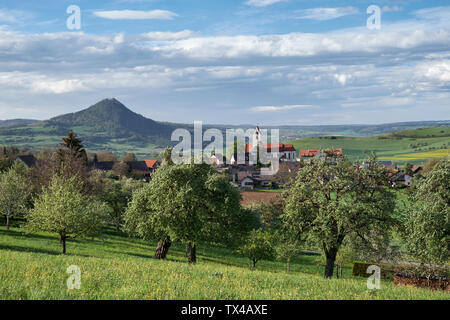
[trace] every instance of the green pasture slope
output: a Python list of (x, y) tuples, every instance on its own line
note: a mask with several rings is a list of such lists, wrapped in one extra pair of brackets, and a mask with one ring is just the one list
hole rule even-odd
[[(384, 160), (391, 160), (396, 163), (402, 164), (408, 162), (416, 164), (421, 163), (431, 158), (441, 158), (450, 154), (450, 127), (430, 127), (422, 129), (404, 131), (371, 137), (355, 138), (335, 136), (329, 137), (302, 138), (291, 142), (297, 150), (301, 149), (336, 148), (343, 148), (344, 154), (352, 161), (366, 158), (371, 152), (375, 152), (379, 159)], [(446, 149), (440, 149), (445, 145)]]
[[(247, 259), (224, 247), (202, 244), (198, 247), (198, 263), (194, 265), (187, 265), (184, 247), (178, 243), (170, 249), (167, 261), (159, 261), (152, 259), (156, 242), (150, 243), (111, 231), (102, 238), (93, 240), (79, 239), (68, 242), (68, 256), (60, 255), (60, 246), (55, 235), (47, 234), (25, 235), (20, 228), (13, 228), (9, 231), (0, 226), (0, 299), (146, 299), (150, 300), (171, 299), (301, 299), (450, 299), (450, 293), (407, 287), (396, 287), (389, 281), (382, 281), (382, 289), (374, 293), (367, 290), (365, 279), (352, 277), (350, 266), (345, 269), (343, 279), (326, 280), (322, 278), (323, 269), (319, 257), (301, 256), (294, 260), (291, 274), (285, 273), (285, 263), (261, 261), (255, 270), (251, 270)], [(69, 275), (66, 271), (71, 264), (81, 268), (81, 290), (68, 290), (65, 284)]]
[[(79, 126), (72, 128), (75, 132), (83, 141), (89, 152), (98, 152), (104, 150), (110, 151), (118, 155), (122, 155), (129, 152), (135, 153), (138, 158), (145, 159), (152, 157), (162, 151), (162, 147), (158, 146), (155, 143), (133, 140), (133, 137), (127, 138), (87, 138), (92, 134), (88, 127)], [(8, 135), (0, 133), (0, 145), (15, 146), (31, 150), (35, 150), (59, 147), (62, 137), (66, 135), (67, 131), (54, 132), (55, 128), (34, 125), (33, 127), (20, 127), (16, 128)]]

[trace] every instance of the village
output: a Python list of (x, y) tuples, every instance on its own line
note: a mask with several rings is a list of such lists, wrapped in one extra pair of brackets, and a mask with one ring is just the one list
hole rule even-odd
[[(232, 183), (244, 191), (263, 191), (283, 189), (289, 182), (294, 180), (299, 170), (315, 160), (327, 160), (332, 162), (338, 157), (346, 156), (342, 148), (328, 149), (304, 149), (296, 150), (292, 144), (262, 144), (260, 136), (260, 128), (256, 127), (252, 144), (245, 144), (245, 159), (244, 163), (239, 163), (237, 154), (233, 152), (229, 158), (220, 153), (213, 153), (207, 160), (210, 165), (215, 168), (219, 174), (227, 175)], [(88, 160), (88, 165), (91, 170), (97, 170), (111, 178), (118, 179), (126, 177), (145, 182), (149, 182), (154, 174), (161, 165), (161, 160), (155, 159), (138, 160), (133, 153), (128, 153), (119, 160), (116, 156), (105, 150), (92, 155)], [(411, 186), (414, 177), (421, 174), (423, 167), (419, 165), (407, 165), (402, 168), (390, 161), (378, 161), (386, 170), (392, 188), (407, 188)], [(260, 169), (265, 166), (258, 161), (252, 162), (252, 153), (256, 153), (260, 148), (267, 154), (276, 149), (279, 163), (275, 174), (266, 174)], [(21, 162), (28, 168), (34, 168), (40, 163), (34, 154), (18, 154), (15, 159)], [(363, 162), (359, 164), (354, 163), (355, 166), (367, 166), (367, 163)]]

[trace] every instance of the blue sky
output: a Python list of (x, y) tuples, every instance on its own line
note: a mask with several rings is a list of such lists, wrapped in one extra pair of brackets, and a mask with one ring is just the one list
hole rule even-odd
[[(167, 121), (235, 124), (250, 123), (273, 125), (381, 123), (420, 120), (450, 120), (450, 5), (449, 1), (394, 0), (362, 1), (248, 0), (198, 0), (30, 1), (0, 1), (0, 119), (15, 118), (44, 119), (61, 114), (81, 110), (106, 97), (115, 97), (135, 111), (153, 119)], [(375, 4), (382, 10), (380, 30), (369, 30), (366, 26), (367, 17), (366, 8)], [(81, 8), (81, 30), (68, 30), (66, 8), (75, 4)]]

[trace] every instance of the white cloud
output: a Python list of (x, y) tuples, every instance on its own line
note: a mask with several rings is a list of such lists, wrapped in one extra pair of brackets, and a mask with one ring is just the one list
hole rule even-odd
[(76, 79), (70, 79), (66, 80), (52, 80), (48, 81), (44, 80), (38, 80), (32, 83), (31, 89), (36, 92), (48, 93), (61, 94), (66, 93), (83, 90), (87, 90), (87, 89), (80, 80)]
[(419, 73), (424, 76), (429, 78), (432, 79), (440, 81), (450, 81), (450, 60), (445, 60), (441, 61), (437, 61), (429, 62), (422, 63), (419, 67)]
[(249, 6), (259, 7), (263, 7), (271, 5), (276, 3), (288, 1), (289, 0), (249, 0), (244, 3)]
[(194, 32), (190, 30), (182, 30), (184, 31), (176, 32), (149, 32), (142, 35), (144, 37), (148, 39), (149, 40), (158, 41), (162, 41), (177, 40), (189, 38), (193, 36)]
[[(449, 81), (450, 77), (450, 22), (446, 17), (450, 9), (450, 8), (417, 13), (417, 19), (395, 24), (383, 23), (382, 32), (370, 32), (364, 27), (321, 33), (296, 33), (253, 36), (205, 36), (190, 30), (175, 32), (156, 31), (142, 34), (114, 34), (102, 35), (77, 32), (47, 33), (43, 34), (22, 33), (0, 27), (0, 88), (3, 105), (11, 105), (11, 113), (3, 117), (28, 117), (26, 113), (20, 113), (18, 107), (29, 106), (43, 111), (39, 118), (72, 111), (74, 107), (86, 106), (108, 96), (116, 96), (137, 111), (151, 117), (153, 112), (158, 112), (158, 120), (189, 122), (194, 118), (216, 123), (250, 122), (291, 124), (301, 120), (307, 123), (343, 123), (390, 122), (397, 118), (401, 121), (422, 119), (412, 111), (427, 110), (426, 119), (444, 118), (450, 103)], [(252, 112), (242, 112), (242, 106)], [(303, 119), (295, 118), (300, 113)]]
[(156, 48), (152, 47), (147, 50), (158, 51), (169, 57), (181, 55), (197, 59), (218, 59), (229, 58), (233, 59), (253, 57), (309, 57), (326, 54), (331, 55), (343, 55), (350, 53), (363, 55), (368, 54), (374, 54), (388, 49), (393, 50), (405, 50), (432, 44), (446, 46), (450, 45), (450, 30), (440, 30), (430, 31), (423, 29), (415, 29), (412, 33), (410, 29), (398, 30), (385, 26), (382, 33), (371, 33), (366, 29), (351, 30), (324, 34), (316, 34), (296, 33), (277, 35), (249, 36), (238, 36), (194, 37), (178, 41)]
[(298, 109), (310, 109), (315, 107), (311, 105), (284, 105), (282, 106), (262, 106), (252, 107), (250, 110), (254, 112), (275, 112), (291, 110)]
[(0, 85), (3, 89), (12, 88), (16, 90), (25, 89), (29, 90), (34, 93), (40, 93), (61, 94), (84, 90), (88, 90), (81, 79), (59, 79), (53, 76), (49, 76), (38, 72), (2, 72), (0, 75)]
[(346, 85), (347, 81), (352, 78), (352, 75), (346, 74), (334, 74), (334, 78), (342, 85)]
[(175, 13), (170, 11), (164, 10), (153, 10), (149, 11), (131, 10), (115, 10), (111, 11), (95, 11), (94, 14), (95, 15), (102, 18), (114, 20), (142, 20), (151, 19), (168, 20), (172, 20), (173, 18), (179, 16)]
[(324, 20), (329, 20), (334, 19), (345, 16), (359, 13), (359, 11), (356, 7), (348, 6), (350, 7), (330, 8), (319, 8), (303, 9), (295, 11), (298, 15), (295, 17), (299, 19)]

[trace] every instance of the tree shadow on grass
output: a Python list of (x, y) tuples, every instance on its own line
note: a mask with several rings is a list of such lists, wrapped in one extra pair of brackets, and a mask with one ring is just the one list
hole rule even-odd
[(43, 235), (27, 233), (25, 231), (17, 230), (9, 229), (11, 230), (0, 229), (0, 235), (23, 237), (27, 239), (39, 239), (52, 240), (57, 239), (57, 235), (52, 236), (48, 235)]
[(39, 253), (52, 255), (57, 256), (66, 256), (77, 257), (75, 256), (82, 257), (91, 257), (90, 255), (80, 254), (71, 253), (69, 252), (64, 255), (59, 251), (54, 251), (45, 249), (37, 248), (24, 247), (15, 245), (10, 245), (0, 244), (0, 250), (8, 250), (22, 252), (35, 253)]
[(8, 245), (0, 244), (0, 250), (7, 250), (23, 252), (38, 253), (48, 254), (53, 255), (59, 255), (62, 254), (56, 251), (53, 251), (45, 249), (35, 248), (25, 247), (13, 245)]
[(145, 254), (134, 253), (128, 252), (124, 252), (124, 254), (136, 257), (148, 259), (155, 260), (157, 259), (154, 259), (154, 255), (148, 254), (149, 255)]

